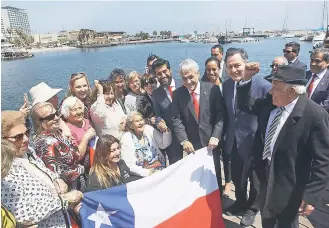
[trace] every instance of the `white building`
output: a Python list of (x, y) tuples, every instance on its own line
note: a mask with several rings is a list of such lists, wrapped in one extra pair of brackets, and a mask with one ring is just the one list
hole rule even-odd
[(56, 33), (49, 33), (45, 34), (38, 34), (34, 35), (34, 43), (40, 43), (45, 44), (54, 42), (58, 42), (58, 34)]
[(29, 34), (31, 34), (30, 24), (29, 23), (27, 11), (25, 9), (21, 9), (9, 6), (4, 6), (6, 7), (1, 7), (1, 31), (2, 35), (7, 33), (7, 29), (9, 28), (13, 29), (13, 35), (15, 35), (15, 29), (22, 29), (24, 33)]

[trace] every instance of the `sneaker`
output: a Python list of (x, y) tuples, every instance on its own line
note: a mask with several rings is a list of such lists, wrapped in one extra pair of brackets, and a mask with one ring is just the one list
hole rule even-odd
[(245, 206), (246, 208), (245, 204), (243, 204), (239, 202), (235, 201), (237, 202), (235, 202), (229, 207), (225, 210), (225, 214), (229, 216), (237, 215), (244, 212), (245, 210)]
[(247, 227), (251, 226), (254, 222), (255, 221), (255, 217), (257, 213), (254, 212), (250, 210), (247, 210), (244, 215), (243, 215), (241, 220), (240, 222), (240, 226)]

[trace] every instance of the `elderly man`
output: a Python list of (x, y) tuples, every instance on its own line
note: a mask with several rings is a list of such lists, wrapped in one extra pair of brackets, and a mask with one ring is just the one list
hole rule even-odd
[[(226, 53), (225, 61), (227, 70), (230, 77), (223, 84), (223, 94), (226, 108), (225, 131), (224, 129), (225, 139), (223, 147), (223, 157), (225, 176), (226, 182), (230, 176), (235, 186), (235, 194), (236, 200), (234, 204), (227, 209), (225, 213), (228, 215), (235, 215), (240, 213), (244, 213), (240, 223), (243, 226), (251, 226), (254, 222), (255, 216), (260, 209), (257, 205), (255, 201), (256, 192), (254, 188), (253, 178), (250, 176), (247, 162), (249, 159), (251, 152), (253, 139), (257, 128), (257, 117), (251, 114), (242, 111), (237, 108), (236, 97), (236, 85), (244, 76), (248, 60), (247, 52), (243, 49), (230, 48)], [(271, 87), (270, 83), (261, 77), (254, 77), (251, 82), (251, 92), (254, 97), (260, 98), (266, 95), (269, 91)], [(247, 195), (248, 176), (250, 180), (250, 192), (248, 200)], [(224, 193), (227, 192), (226, 184)], [(249, 172), (244, 172), (244, 168), (248, 171)], [(282, 59), (276, 58), (277, 61)]]
[(270, 66), (272, 68), (271, 73), (272, 74), (273, 74), (277, 71), (277, 67), (281, 65), (288, 65), (288, 63), (287, 59), (283, 56), (279, 56), (275, 57)]
[(183, 150), (188, 153), (194, 152), (194, 151), (208, 146), (209, 149), (214, 150), (214, 158), (215, 166), (219, 188), (222, 189), (219, 157), (219, 148), (218, 146), (222, 136), (223, 128), (223, 119), (225, 112), (224, 101), (219, 87), (218, 86), (208, 82), (200, 82), (199, 79), (200, 76), (198, 63), (191, 59), (186, 59), (179, 65), (179, 73), (183, 81), (184, 86), (179, 88), (174, 91), (172, 110), (173, 129), (179, 143), (183, 146)]
[(237, 88), (238, 108), (258, 116), (258, 126), (254, 141), (252, 161), (255, 168), (253, 175), (260, 183), (257, 196), (261, 205), (262, 222), (263, 228), (274, 228), (277, 224), (277, 228), (298, 228), (298, 215), (309, 215), (322, 198), (322, 193), (329, 180), (329, 116), (326, 111), (313, 101), (307, 98), (306, 89), (305, 69), (293, 66), (279, 66), (277, 71), (270, 79), (272, 83), (272, 88), (265, 98), (253, 98), (250, 88), (252, 75), (259, 71), (259, 64), (249, 64), (248, 69), (245, 73)]
[(329, 72), (327, 69), (329, 65), (329, 48), (319, 48), (321, 49), (316, 49), (312, 51), (310, 58), (310, 68), (311, 70), (306, 73), (306, 78), (309, 79), (307, 86), (307, 91), (308, 97), (325, 109), (329, 112)]
[(296, 42), (293, 41), (286, 44), (284, 49), (283, 50), (284, 56), (288, 61), (288, 65), (293, 65), (302, 68), (306, 70), (307, 69), (307, 65), (301, 61), (300, 61), (298, 57), (300, 50), (300, 44)]

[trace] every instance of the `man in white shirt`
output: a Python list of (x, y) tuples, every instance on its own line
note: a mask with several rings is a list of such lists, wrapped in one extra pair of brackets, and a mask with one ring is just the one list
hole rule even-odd
[(250, 93), (251, 77), (259, 71), (259, 65), (255, 63), (249, 63), (248, 69), (245, 73), (244, 79), (239, 82), (237, 88), (237, 99), (239, 109), (258, 116), (258, 127), (254, 138), (253, 153), (251, 160), (254, 166), (253, 176), (259, 182), (258, 193), (262, 217), (262, 228), (298, 228), (298, 215), (309, 215), (320, 202), (326, 186), (329, 180), (329, 115), (319, 105), (307, 98), (306, 89), (305, 69), (294, 66), (279, 66), (275, 74), (268, 79), (272, 82), (272, 88), (265, 98), (254, 99)]
[(219, 76), (221, 80), (221, 81), (225, 81), (229, 77), (226, 70), (226, 66), (225, 66), (223, 58), (224, 54), (224, 48), (219, 44), (215, 45), (211, 48), (211, 56), (217, 58), (219, 60), (220, 64), (220, 69)]
[(329, 48), (320, 48), (318, 49), (314, 49), (311, 54), (310, 59), (310, 68), (311, 70), (306, 73), (306, 78), (309, 80), (306, 86), (307, 90), (308, 97), (329, 112), (329, 73), (328, 69), (329, 63)]
[(223, 131), (223, 121), (225, 113), (224, 101), (219, 87), (213, 83), (199, 81), (200, 74), (198, 65), (193, 59), (186, 59), (179, 65), (179, 73), (183, 81), (184, 86), (179, 88), (174, 91), (174, 95), (172, 111), (173, 129), (179, 143), (183, 146), (183, 150), (188, 153), (193, 152), (204, 147), (208, 147), (210, 150), (214, 150), (214, 159), (217, 178), (220, 190), (222, 188), (220, 166), (220, 154), (219, 147)]

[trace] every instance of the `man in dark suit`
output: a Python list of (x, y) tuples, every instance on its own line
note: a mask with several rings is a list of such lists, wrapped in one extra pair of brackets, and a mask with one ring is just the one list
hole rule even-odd
[[(225, 138), (223, 148), (223, 157), (228, 156), (230, 157), (231, 165), (231, 173), (233, 182), (235, 186), (235, 194), (236, 200), (234, 204), (227, 209), (225, 213), (228, 215), (235, 215), (241, 212), (245, 213), (241, 221), (240, 225), (245, 226), (250, 226), (254, 223), (255, 217), (260, 208), (254, 206), (256, 192), (253, 185), (253, 180), (251, 176), (249, 177), (250, 181), (250, 192), (248, 201), (247, 199), (247, 194), (248, 174), (243, 174), (244, 167), (248, 168), (246, 162), (250, 156), (253, 139), (257, 128), (257, 117), (251, 114), (249, 114), (238, 109), (236, 102), (236, 83), (243, 79), (245, 69), (248, 59), (248, 55), (244, 49), (239, 49), (231, 48), (226, 52), (225, 62), (230, 78), (223, 83), (223, 95), (226, 109), (225, 130), (224, 129)], [(260, 98), (266, 95), (269, 91), (271, 87), (270, 83), (261, 77), (257, 76), (252, 78), (251, 85), (251, 95), (256, 98)]]
[(221, 81), (225, 81), (229, 77), (227, 73), (223, 58), (224, 52), (224, 48), (219, 44), (215, 45), (211, 48), (211, 56), (214, 57), (218, 59), (220, 63), (220, 69), (219, 76), (221, 80)]
[(258, 126), (254, 140), (252, 162), (255, 168), (253, 173), (259, 184), (257, 197), (261, 203), (262, 224), (263, 228), (274, 228), (276, 224), (278, 228), (298, 228), (298, 215), (309, 215), (322, 198), (323, 191), (329, 180), (329, 116), (326, 111), (313, 101), (307, 98), (306, 87), (305, 70), (294, 66), (279, 66), (277, 71), (270, 79), (272, 83), (272, 88), (265, 98), (252, 98), (250, 80), (253, 74), (259, 71), (259, 64), (249, 64), (243, 80), (239, 82), (237, 89), (238, 108), (258, 116)]
[(300, 49), (300, 44), (296, 42), (293, 41), (286, 44), (284, 49), (283, 50), (284, 55), (288, 61), (288, 65), (293, 65), (304, 69), (307, 70), (307, 65), (298, 59), (298, 57)]
[(169, 163), (172, 164), (179, 160), (183, 157), (183, 152), (182, 147), (178, 141), (174, 133), (173, 127), (172, 114), (172, 105), (173, 93), (177, 88), (181, 86), (180, 80), (175, 81), (172, 77), (172, 73), (169, 62), (164, 59), (160, 58), (153, 62), (152, 66), (152, 70), (154, 73), (160, 85), (158, 88), (153, 91), (152, 96), (156, 117), (161, 117), (166, 123), (168, 127), (171, 131), (173, 136), (171, 145), (167, 149), (166, 147), (166, 151), (169, 161)]
[(183, 81), (184, 86), (181, 87), (174, 91), (173, 108), (172, 107), (173, 115), (173, 124), (175, 134), (184, 151), (190, 153), (207, 146), (210, 150), (214, 150), (214, 159), (217, 178), (220, 190), (222, 188), (220, 171), (219, 148), (219, 142), (222, 136), (223, 128), (223, 118), (225, 111), (223, 99), (220, 89), (218, 86), (208, 82), (200, 82), (199, 79), (200, 76), (199, 67), (197, 63), (191, 59), (186, 59), (180, 64), (179, 73)]
[(307, 84), (307, 91), (308, 97), (318, 104), (322, 107), (329, 112), (329, 73), (328, 69), (329, 63), (329, 48), (321, 48), (319, 49), (314, 49), (311, 54), (310, 59), (310, 68), (311, 70), (307, 72), (306, 77), (309, 80)]

